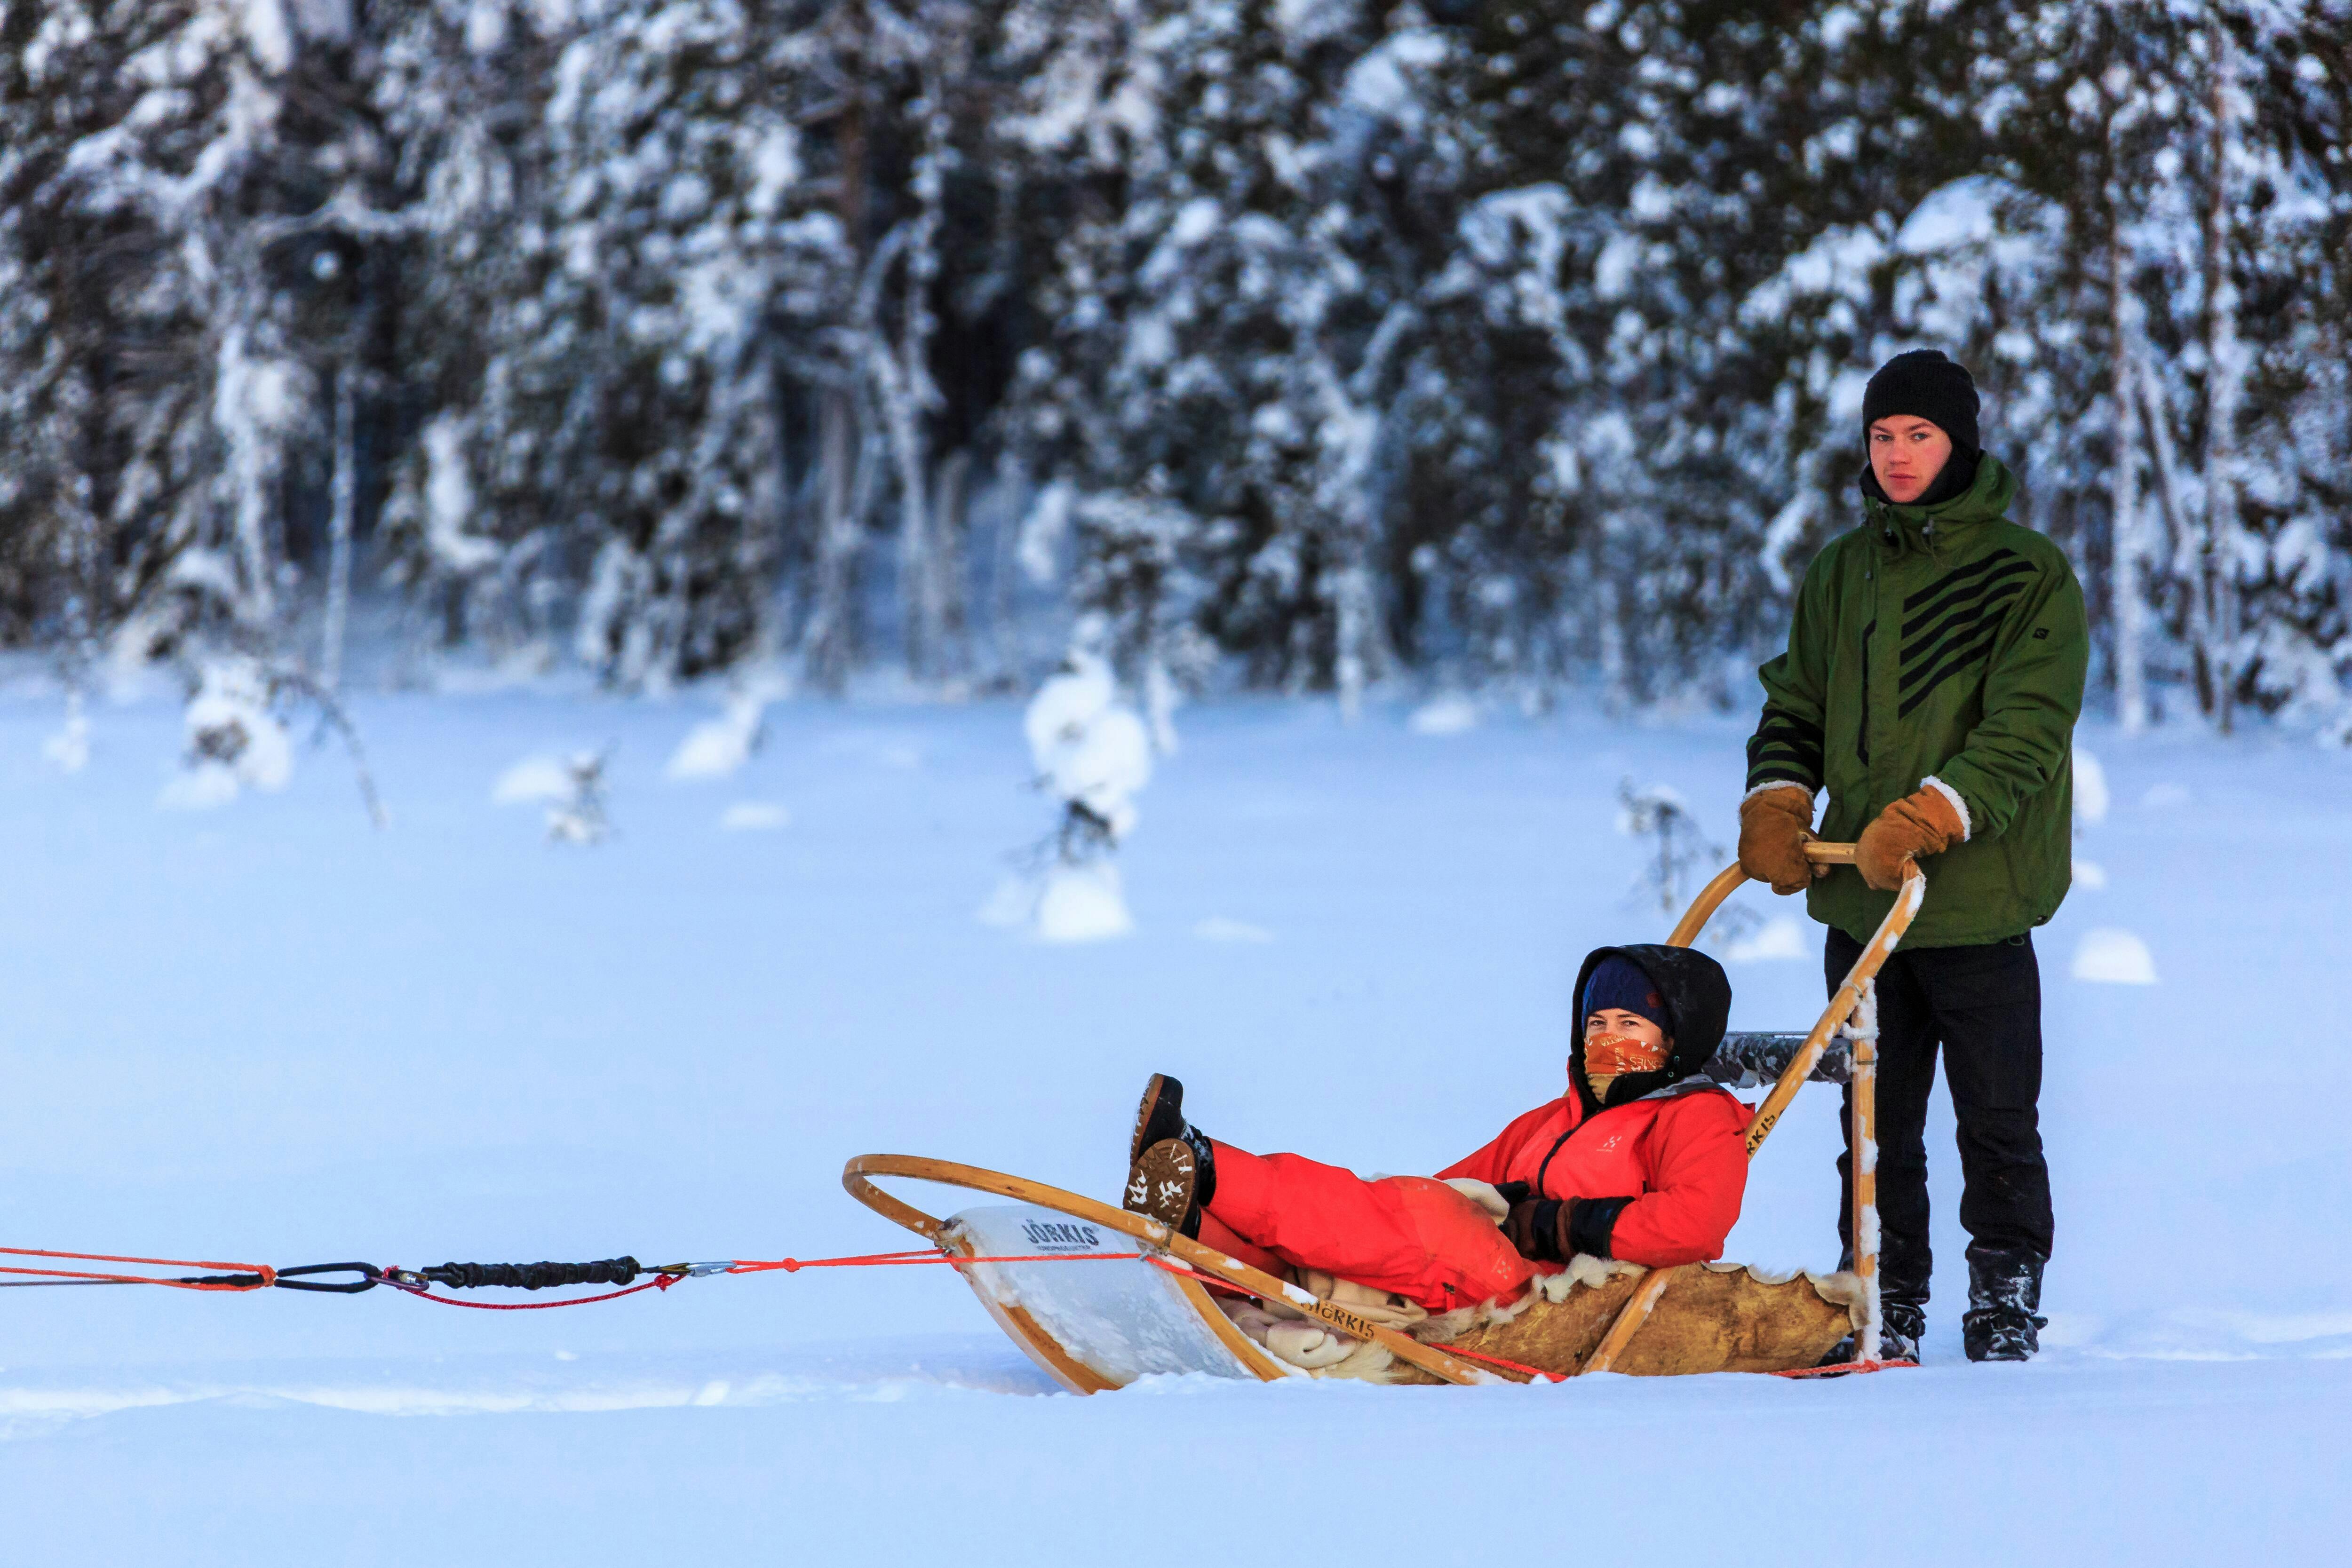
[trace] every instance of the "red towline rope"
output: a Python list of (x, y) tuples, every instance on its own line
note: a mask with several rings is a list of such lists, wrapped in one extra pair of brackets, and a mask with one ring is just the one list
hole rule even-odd
[(34, 1276), (87, 1282), (147, 1284), (205, 1291), (242, 1291), (269, 1288), (276, 1281), (276, 1270), (268, 1265), (226, 1261), (152, 1258), (0, 1247), (0, 1255), (78, 1261), (107, 1262), (210, 1270), (253, 1276), (251, 1282), (233, 1281), (191, 1281), (107, 1272), (0, 1266), (0, 1274)]
[[(335, 1269), (354, 1272), (422, 1300), (476, 1310), (511, 1311), (546, 1310), (615, 1300), (648, 1290), (666, 1291), (681, 1280), (700, 1273), (747, 1274), (766, 1271), (797, 1272), (804, 1269), (1139, 1260), (1141, 1252), (1101, 1252), (965, 1256), (927, 1248), (907, 1251), (819, 1259), (731, 1260), (725, 1265), (669, 1265), (648, 1270), (657, 1277), (612, 1292), (559, 1301), (509, 1303), (476, 1302), (432, 1293), (431, 1282), (404, 1277), (397, 1267), (379, 1271), (367, 1265), (338, 1265)], [(173, 1259), (0, 1247), (0, 1256), (217, 1270), (233, 1277), (201, 1279), (172, 1278), (98, 1270), (0, 1266), (0, 1275), (20, 1275), (65, 1283), (156, 1285), (192, 1291), (240, 1292), (268, 1289), (279, 1282), (279, 1270), (268, 1265), (217, 1260)], [(321, 1272), (321, 1268), (293, 1270), (298, 1274)]]
[(804, 1260), (789, 1258), (771, 1260), (734, 1260), (725, 1273), (739, 1274), (774, 1270), (796, 1272), (803, 1269), (828, 1267), (950, 1265), (1075, 1260), (1129, 1260), (1143, 1258), (1140, 1252), (1108, 1252), (965, 1256), (929, 1249)]

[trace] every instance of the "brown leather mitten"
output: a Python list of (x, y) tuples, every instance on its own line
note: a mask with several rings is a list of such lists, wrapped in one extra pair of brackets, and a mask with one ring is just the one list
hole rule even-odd
[(1900, 889), (1905, 874), (1905, 862), (1940, 852), (1967, 838), (1967, 829), (1962, 818), (1940, 790), (1927, 786), (1891, 804), (1861, 832), (1856, 843), (1855, 863), (1868, 887), (1892, 893)]
[(1792, 782), (1787, 786), (1761, 789), (1740, 803), (1738, 853), (1739, 865), (1752, 878), (1769, 883), (1775, 894), (1789, 894), (1802, 890), (1819, 872), (1804, 857), (1801, 845), (1812, 840), (1812, 792)]

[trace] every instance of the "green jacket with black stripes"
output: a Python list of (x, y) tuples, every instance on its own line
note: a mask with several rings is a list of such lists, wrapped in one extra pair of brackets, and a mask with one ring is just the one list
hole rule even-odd
[[(1826, 545), (1808, 571), (1797, 601), (1788, 651), (1759, 668), (1767, 701), (1748, 750), (1748, 789), (1784, 780), (1829, 793), (1819, 832), (1830, 841), (1851, 841), (1890, 803), (1937, 780), (1961, 801), (1967, 840), (1924, 862), (1926, 904), (1902, 943), (1908, 947), (1974, 945), (2011, 937), (2049, 920), (2071, 886), (2072, 736), (2084, 690), (2089, 640), (2083, 593), (2064, 554), (2045, 537), (2005, 519), (2017, 483), (2004, 465), (1986, 455), (1969, 490), (1937, 506), (1902, 506), (1865, 496), (1866, 524)], [(1871, 891), (1850, 866), (1815, 880), (1807, 904), (1813, 917), (1865, 941), (1887, 912), (1894, 895)]]

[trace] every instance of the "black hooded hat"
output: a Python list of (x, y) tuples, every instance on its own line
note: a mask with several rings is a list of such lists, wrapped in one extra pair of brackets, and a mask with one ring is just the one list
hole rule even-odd
[(1732, 993), (1726, 972), (1714, 958), (1693, 948), (1657, 945), (1633, 945), (1597, 948), (1582, 962), (1572, 995), (1578, 1011), (1570, 1065), (1571, 1083), (1588, 1115), (1605, 1107), (1594, 1099), (1585, 1078), (1583, 998), (1595, 969), (1610, 956), (1622, 956), (1649, 977), (1668, 1012), (1669, 1051), (1664, 1068), (1655, 1071), (1619, 1076), (1611, 1085), (1606, 1105), (1624, 1104), (1696, 1073), (1714, 1055), (1724, 1039)]

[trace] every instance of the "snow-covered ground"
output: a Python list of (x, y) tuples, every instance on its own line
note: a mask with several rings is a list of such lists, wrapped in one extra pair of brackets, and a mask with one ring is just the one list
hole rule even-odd
[[(1142, 1077), (1177, 1071), (1197, 1120), (1221, 1138), (1387, 1171), (1434, 1168), (1558, 1088), (1574, 963), (1594, 943), (1662, 935), (1666, 919), (1627, 901), (1642, 848), (1613, 830), (1620, 780), (1671, 785), (1727, 843), (1741, 765), (1737, 719), (1638, 728), (1579, 718), (1413, 726), (1401, 707), (1343, 728), (1326, 706), (1242, 703), (1188, 711), (1119, 858), (1135, 935), (1076, 947), (1033, 943), (975, 918), (1016, 852), (1049, 831), (1013, 706), (773, 706), (761, 747), (736, 770), (664, 767), (714, 705), (497, 695), (365, 699), (357, 709), (394, 824), (372, 832), (338, 755), (304, 752), (289, 788), (204, 812), (158, 809), (181, 729), (169, 706), (93, 709), (83, 771), (45, 761), (55, 702), (1, 701), (0, 1243), (275, 1262), (827, 1256), (908, 1243), (838, 1189), (842, 1160), (865, 1150), (940, 1154), (1109, 1196)], [(1958, 1351), (1962, 1255), (1948, 1111), (1931, 1128), (1940, 1268), (1925, 1370), (1817, 1385), (1731, 1376), (1460, 1391), (1163, 1383), (1087, 1400), (1053, 1395), (945, 1270), (826, 1271), (708, 1280), (572, 1312), (460, 1312), (404, 1299), (73, 1289), (0, 1291), (0, 1559), (171, 1549), (183, 1562), (241, 1563), (271, 1540), (361, 1564), (488, 1550), (744, 1552), (791, 1563), (851, 1545), (891, 1560), (1091, 1563), (1193, 1552), (1482, 1563), (1530, 1549), (1804, 1563), (1843, 1552), (1898, 1563), (2342, 1562), (2352, 1521), (2352, 1140), (2341, 1100), (2352, 759), (2282, 739), (2126, 738), (2087, 726), (2113, 804), (2077, 846), (2100, 869), (2042, 936), (2050, 1060), (2043, 1105), (2061, 1222), (2044, 1357), (2027, 1367), (1969, 1367)], [(1834, 1097), (1812, 1090), (1760, 1155), (1731, 1256), (1776, 1265), (1834, 1260)], [(492, 802), (518, 762), (607, 747), (610, 841), (551, 846), (537, 807)], [(1820, 1005), (1818, 943), (1732, 964), (1738, 1027), (1801, 1025)], [(2145, 946), (2152, 986), (2071, 978), (2087, 938), (2093, 973), (2137, 971), (2121, 932)]]

